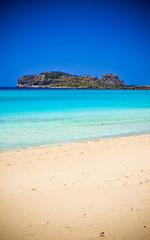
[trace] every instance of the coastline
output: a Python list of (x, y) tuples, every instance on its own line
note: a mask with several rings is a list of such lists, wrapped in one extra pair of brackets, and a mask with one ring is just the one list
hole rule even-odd
[(145, 132), (140, 133), (136, 133), (126, 134), (111, 136), (95, 138), (89, 138), (73, 140), (65, 141), (61, 142), (51, 143), (36, 145), (27, 146), (12, 148), (10, 149), (0, 150), (0, 154), (2, 153), (6, 153), (22, 151), (30, 150), (35, 149), (35, 150), (43, 148), (55, 147), (59, 146), (66, 145), (88, 142), (95, 141), (99, 141), (107, 139), (121, 138), (128, 137), (137, 136), (146, 135), (150, 135), (150, 132)]
[[(4, 240), (15, 240), (37, 239), (44, 240), (62, 239), (84, 240), (86, 239), (93, 240), (102, 238), (107, 239), (124, 240), (122, 239), (133, 240), (148, 240), (150, 237), (150, 206), (149, 202), (150, 196), (150, 134), (115, 137), (99, 139), (79, 141), (75, 142), (77, 144), (67, 143), (63, 144), (39, 147), (28, 149), (14, 150), (10, 152), (0, 152), (0, 159), (1, 178), (0, 185), (0, 211), (1, 215), (0, 220), (0, 238)], [(104, 236), (100, 235), (104, 231)]]

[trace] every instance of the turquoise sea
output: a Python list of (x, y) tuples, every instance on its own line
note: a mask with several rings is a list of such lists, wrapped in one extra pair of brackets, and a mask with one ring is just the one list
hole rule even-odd
[(84, 89), (34, 89), (0, 88), (0, 151), (20, 148), (45, 145), (64, 142), (87, 139), (103, 138), (107, 137), (139, 134), (150, 132), (150, 90), (106, 90)]

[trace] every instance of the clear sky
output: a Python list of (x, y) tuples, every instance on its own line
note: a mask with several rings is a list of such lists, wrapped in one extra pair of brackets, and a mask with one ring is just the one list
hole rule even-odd
[(101, 74), (111, 72), (116, 74), (127, 84), (150, 84), (150, 3), (147, 1), (132, 1), (125, 0), (121, 1), (103, 1), (99, 0), (83, 1), (68, 0), (42, 1), (9, 1), (5, 0), (0, 7), (0, 27), (1, 31), (0, 44), (0, 86), (16, 86), (18, 77), (25, 75), (40, 73), (44, 71), (49, 71), (58, 70), (73, 74), (86, 74), (101, 77)]

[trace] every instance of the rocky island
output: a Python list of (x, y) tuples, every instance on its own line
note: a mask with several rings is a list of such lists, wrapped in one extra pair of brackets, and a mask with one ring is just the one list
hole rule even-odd
[(102, 74), (101, 78), (96, 77), (98, 76), (82, 75), (74, 75), (59, 71), (52, 71), (48, 72), (43, 72), (39, 74), (23, 76), (18, 79), (17, 87), (22, 88), (84, 88), (111, 89), (150, 89), (150, 85), (127, 85), (121, 80), (119, 78), (116, 74), (112, 73), (110, 73)]

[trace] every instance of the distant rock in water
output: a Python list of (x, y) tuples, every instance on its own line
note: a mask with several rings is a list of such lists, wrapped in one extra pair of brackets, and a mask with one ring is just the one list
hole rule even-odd
[[(43, 72), (39, 74), (31, 75), (24, 76), (19, 78), (18, 81), (17, 87), (22, 88), (94, 88), (105, 89), (103, 88), (110, 89), (121, 89), (128, 88), (128, 86), (121, 80), (119, 78), (116, 74), (112, 73), (109, 73), (103, 74), (101, 78), (97, 78), (96, 76), (84, 75), (72, 75), (64, 72), (56, 71), (51, 71), (49, 72)], [(130, 88), (134, 88), (131, 85)]]

